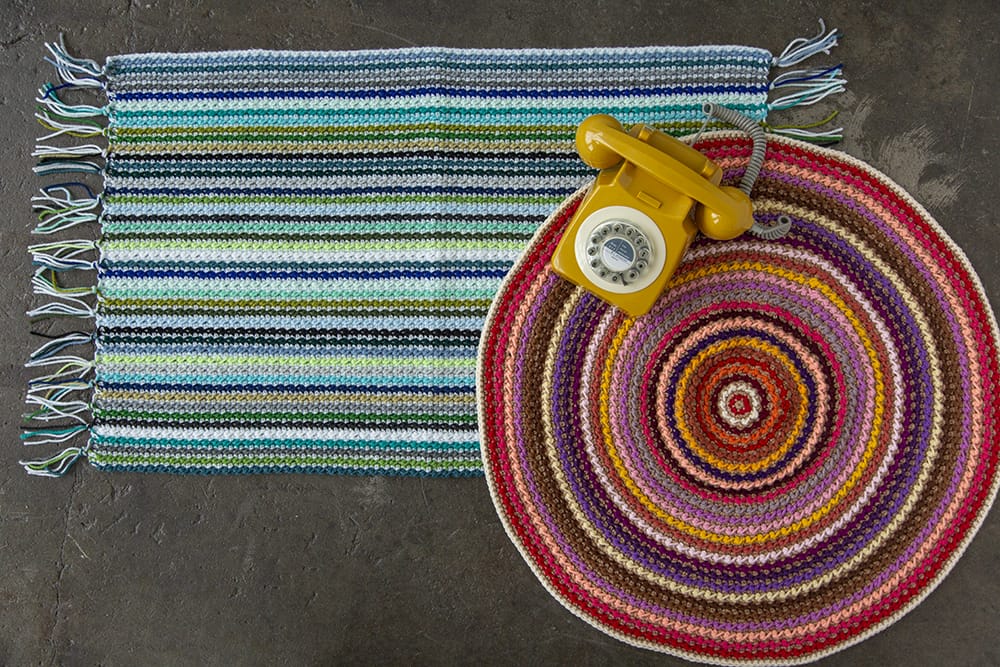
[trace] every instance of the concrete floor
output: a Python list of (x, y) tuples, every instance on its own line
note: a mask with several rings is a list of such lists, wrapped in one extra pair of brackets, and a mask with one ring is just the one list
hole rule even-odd
[[(73, 53), (97, 59), (119, 52), (211, 50), (243, 48), (345, 49), (428, 45), (490, 47), (743, 43), (779, 51), (792, 36), (813, 33), (820, 15), (847, 35), (834, 54), (844, 64), (850, 91), (828, 104), (777, 119), (816, 118), (826, 109), (840, 109), (847, 136), (839, 147), (884, 171), (919, 199), (967, 252), (994, 304), (1000, 303), (996, 174), (1000, 169), (1000, 13), (994, 0), (881, 3), (767, 2), (728, 9), (724, 3), (538, 1), (497, 0), (479, 5), (431, 0), (410, 3), (390, 0), (291, 0), (266, 7), (240, 0), (175, 2), (157, 0), (1, 0), (0, 31), (2, 194), (6, 215), (0, 228), (0, 255), (5, 266), (0, 328), (5, 334), (0, 395), (3, 451), (0, 475), (0, 664), (215, 664), (458, 663), (687, 664), (680, 660), (628, 647), (597, 632), (564, 610), (537, 582), (502, 531), (482, 479), (452, 480), (286, 476), (223, 478), (99, 473), (83, 464), (59, 481), (28, 478), (20, 469), (17, 436), (27, 373), (20, 365), (37, 342), (27, 334), (30, 198), (37, 185), (28, 155), (38, 130), (32, 118), (34, 89), (52, 73), (42, 61), (42, 43), (63, 32)], [(1000, 517), (994, 512), (946, 581), (916, 609), (886, 632), (821, 662), (825, 665), (1000, 665)]]

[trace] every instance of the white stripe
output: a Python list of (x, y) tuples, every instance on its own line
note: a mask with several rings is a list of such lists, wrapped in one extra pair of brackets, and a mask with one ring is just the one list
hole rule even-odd
[(188, 262), (199, 261), (224, 262), (274, 262), (283, 263), (310, 262), (353, 262), (363, 264), (375, 262), (425, 262), (442, 263), (462, 261), (484, 262), (489, 261), (514, 262), (522, 249), (447, 250), (434, 248), (427, 250), (391, 250), (362, 252), (329, 250), (317, 251), (291, 251), (176, 249), (130, 249), (113, 247), (103, 249), (102, 260), (123, 263), (139, 261)]
[(227, 329), (240, 328), (291, 329), (317, 328), (321, 329), (396, 330), (416, 328), (441, 329), (456, 329), (468, 331), (479, 331), (482, 327), (485, 317), (453, 316), (443, 314), (412, 316), (394, 316), (380, 317), (375, 313), (355, 317), (335, 316), (296, 316), (267, 314), (261, 315), (235, 315), (229, 314), (212, 316), (170, 315), (153, 315), (124, 313), (111, 315), (98, 315), (97, 326), (103, 329), (130, 327), (146, 328), (153, 327), (167, 327), (182, 328), (203, 327)]
[[(514, 195), (491, 195), (492, 201), (474, 202), (434, 201), (423, 202), (403, 199), (397, 202), (368, 202), (354, 203), (345, 201), (329, 203), (249, 202), (224, 202), (215, 204), (198, 202), (174, 202), (168, 203), (116, 201), (113, 194), (104, 203), (106, 215), (146, 215), (150, 214), (179, 215), (205, 214), (212, 215), (231, 215), (246, 214), (264, 218), (270, 215), (338, 215), (377, 219), (378, 215), (395, 214), (413, 215), (447, 213), (452, 215), (475, 214), (487, 216), (506, 215), (532, 216), (542, 223), (552, 206), (549, 202), (559, 199), (559, 195), (544, 195), (542, 201), (522, 203), (507, 198)], [(350, 195), (337, 195), (345, 198)]]
[(430, 46), (420, 46), (389, 49), (364, 49), (337, 51), (301, 50), (276, 50), (254, 49), (176, 53), (172, 52), (155, 52), (114, 56), (108, 58), (108, 66), (115, 62), (124, 68), (158, 64), (161, 60), (164, 65), (189, 63), (222, 64), (247, 58), (274, 63), (289, 60), (295, 62), (316, 62), (331, 66), (341, 63), (350, 64), (362, 59), (386, 63), (388, 55), (405, 63), (407, 59), (445, 57), (456, 62), (478, 61), (484, 58), (504, 57), (518, 63), (529, 63), (536, 59), (558, 62), (586, 62), (596, 58), (627, 62), (631, 56), (658, 56), (669, 61), (670, 57), (706, 57), (705, 53), (732, 58), (764, 58), (770, 67), (771, 53), (765, 49), (741, 45), (713, 45), (708, 47), (670, 46), (585, 47), (569, 48), (465, 48)]
[[(510, 121), (502, 116), (505, 112), (545, 111), (565, 114), (567, 117), (590, 113), (597, 108), (658, 109), (669, 105), (673, 113), (679, 115), (681, 111), (674, 108), (683, 105), (690, 108), (688, 115), (702, 117), (702, 106), (706, 99), (725, 105), (725, 102), (740, 104), (758, 100), (761, 95), (744, 93), (712, 94), (699, 93), (623, 96), (610, 99), (606, 96), (548, 98), (530, 97), (478, 98), (439, 94), (399, 97), (378, 98), (378, 109), (371, 115), (376, 118), (391, 111), (410, 111), (430, 108), (425, 118), (411, 117), (410, 122), (450, 119), (457, 110), (484, 110), (489, 113), (475, 115), (475, 124), (505, 124)], [(213, 113), (220, 111), (246, 112), (247, 108), (284, 111), (307, 107), (311, 110), (351, 111), (350, 120), (344, 126), (357, 126), (359, 103), (356, 98), (287, 98), (233, 99), (115, 100), (111, 114), (114, 119), (115, 111), (140, 112), (157, 111)], [(315, 117), (323, 119), (324, 124), (336, 124), (337, 118)], [(555, 115), (547, 114), (541, 119), (545, 123), (552, 123)]]
[(297, 279), (276, 279), (254, 280), (243, 278), (173, 278), (101, 277), (101, 294), (109, 297), (119, 292), (133, 294), (147, 290), (151, 294), (161, 293), (165, 290), (177, 291), (176, 297), (186, 290), (196, 291), (199, 298), (212, 298), (215, 292), (231, 292), (237, 286), (243, 299), (251, 295), (258, 298), (286, 296), (296, 298), (330, 297), (334, 291), (347, 291), (355, 298), (361, 298), (374, 292), (392, 294), (394, 299), (411, 295), (417, 298), (493, 298), (502, 278), (448, 278), (432, 277), (365, 280), (361, 279), (339, 279), (319, 280)]

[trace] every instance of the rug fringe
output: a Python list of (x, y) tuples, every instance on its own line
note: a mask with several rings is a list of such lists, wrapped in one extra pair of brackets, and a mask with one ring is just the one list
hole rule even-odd
[(89, 446), (83, 447), (68, 447), (50, 458), (33, 460), (22, 460), (18, 461), (29, 475), (56, 478), (64, 476), (73, 465), (81, 456), (85, 456), (89, 450)]
[(41, 145), (36, 145), (35, 149), (31, 154), (32, 157), (36, 157), (44, 159), (51, 158), (56, 158), (71, 159), (79, 157), (99, 156), (103, 158), (106, 157), (106, 151), (103, 147), (92, 144), (73, 147), (65, 147)]
[(839, 111), (835, 110), (825, 118), (808, 124), (773, 125), (766, 122), (762, 124), (767, 132), (814, 143), (830, 143), (842, 140), (842, 128), (833, 128), (825, 130), (813, 129), (822, 127), (828, 124), (839, 115)]
[[(831, 95), (846, 91), (846, 80), (839, 76), (842, 70), (842, 64), (817, 73), (811, 70), (785, 73), (771, 82), (771, 91), (780, 88), (791, 92), (769, 102), (769, 109), (774, 110), (781, 110), (799, 106), (806, 106), (815, 104)], [(795, 77), (782, 80), (781, 78), (788, 75), (800, 75)]]
[(50, 397), (30, 393), (25, 403), (39, 407), (32, 412), (23, 415), (27, 419), (45, 422), (66, 419), (86, 425), (90, 422), (80, 415), (91, 411), (89, 402), (81, 400), (64, 400), (65, 395), (61, 394)]
[[(36, 234), (49, 234), (66, 229), (82, 223), (98, 222), (101, 203), (100, 195), (95, 195), (89, 187), (82, 183), (62, 183), (43, 187), (39, 190), (40, 195), (32, 197), (33, 210), (38, 213), (38, 223), (32, 232)], [(87, 191), (89, 197), (75, 197), (70, 189), (75, 186), (80, 187)]]
[(827, 32), (825, 22), (822, 18), (818, 18), (820, 29), (818, 33), (811, 38), (799, 37), (791, 40), (782, 53), (774, 57), (772, 62), (774, 66), (782, 68), (797, 64), (818, 53), (829, 54), (831, 48), (837, 45), (838, 39), (843, 35), (835, 28)]
[[(769, 91), (780, 91), (780, 96), (768, 102), (768, 113), (792, 108), (814, 105), (831, 96), (845, 91), (847, 81), (843, 77), (843, 64), (827, 67), (817, 67), (791, 70), (778, 75), (770, 82)], [(823, 19), (819, 19), (820, 31), (811, 38), (799, 37), (791, 40), (781, 54), (773, 58), (772, 67), (782, 69), (796, 65), (820, 53), (829, 54), (842, 35), (837, 28), (827, 31)], [(812, 129), (824, 125), (835, 117), (836, 112), (823, 121), (806, 125), (767, 126), (770, 132), (817, 143), (832, 143), (842, 139), (843, 127), (820, 130)]]
[(96, 270), (98, 266), (98, 260), (81, 259), (81, 256), (85, 256), (91, 253), (98, 253), (99, 249), (98, 242), (90, 239), (76, 239), (40, 244), (35, 244), (28, 247), (28, 251), (32, 256), (33, 264), (41, 270), (49, 269), (56, 272), (72, 270)]
[[(68, 446), (52, 456), (19, 461), (29, 475), (49, 477), (62, 477), (79, 458), (87, 456), (92, 425), (96, 336), (95, 331), (72, 331), (55, 335), (39, 334), (49, 339), (30, 354), (25, 366), (41, 374), (29, 381), (25, 401), (30, 410), (24, 416), (25, 425), (20, 438), (25, 446), (62, 444)], [(45, 59), (54, 66), (60, 83), (46, 83), (38, 90), (36, 118), (46, 132), (38, 140), (31, 155), (39, 160), (33, 171), (40, 176), (68, 174), (104, 174), (107, 149), (97, 144), (57, 145), (60, 140), (106, 138), (110, 107), (90, 104), (68, 104), (61, 95), (68, 90), (106, 91), (104, 68), (94, 61), (69, 55), (61, 34), (58, 43), (45, 44), (49, 54)], [(99, 241), (85, 238), (72, 238), (30, 245), (28, 249), (35, 269), (31, 279), (33, 293), (47, 298), (47, 302), (26, 312), (33, 321), (49, 319), (96, 319), (100, 298), (95, 279), (80, 287), (61, 284), (60, 274), (71, 271), (97, 271), (101, 254)], [(68, 181), (43, 186), (31, 201), (38, 220), (31, 233), (48, 236), (60, 234), (77, 226), (102, 223), (103, 197), (84, 182)], [(95, 351), (91, 355), (68, 354), (70, 348), (94, 345)], [(82, 436), (88, 439), (84, 446), (69, 444)]]
[(58, 43), (48, 43), (44, 45), (53, 58), (46, 57), (45, 60), (55, 66), (62, 82), (80, 88), (97, 88), (104, 89), (105, 85), (104, 77), (105, 69), (94, 60), (79, 58), (69, 55), (64, 45), (64, 35), (60, 33)]

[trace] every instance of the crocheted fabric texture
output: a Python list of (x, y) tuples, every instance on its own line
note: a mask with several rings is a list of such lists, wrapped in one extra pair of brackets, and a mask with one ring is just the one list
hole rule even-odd
[[(102, 469), (213, 472), (289, 471), (447, 475), (481, 474), (474, 388), (475, 351), (487, 310), (501, 280), (545, 217), (590, 176), (572, 148), (577, 123), (596, 110), (615, 114), (627, 123), (650, 120), (675, 135), (697, 130), (703, 102), (712, 100), (763, 120), (773, 56), (765, 50), (740, 47), (649, 48), (495, 51), (426, 48), (335, 53), (249, 52), (119, 55), (81, 84), (107, 91), (108, 142), (98, 263), (93, 415), (87, 448), (72, 450)], [(41, 99), (65, 117), (87, 109), (53, 104), (55, 91)], [(39, 264), (59, 262), (36, 249)], [(78, 251), (65, 244), (56, 250), (67, 256)], [(61, 55), (61, 67), (80, 62)]]
[[(551, 273), (550, 256), (581, 196), (574, 196), (549, 219), (505, 281), (488, 317), (478, 372), (484, 462), (493, 500), (510, 536), (545, 587), (576, 615), (625, 642), (697, 660), (727, 664), (805, 663), (861, 640), (892, 623), (929, 593), (951, 568), (976, 531), (996, 495), (1000, 398), (996, 323), (978, 279), (963, 255), (921, 207), (883, 175), (851, 158), (798, 142), (772, 138), (753, 202), (759, 219), (792, 218), (792, 233), (780, 240), (696, 241), (652, 313), (634, 320)], [(745, 139), (720, 133), (698, 145), (736, 181), (751, 152)]]

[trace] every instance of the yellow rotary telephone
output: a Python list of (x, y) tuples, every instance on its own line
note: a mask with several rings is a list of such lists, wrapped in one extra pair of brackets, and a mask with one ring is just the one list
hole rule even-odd
[[(733, 239), (754, 226), (750, 197), (738, 188), (719, 185), (723, 170), (697, 150), (664, 133), (640, 123), (627, 132), (615, 118), (600, 113), (583, 120), (576, 133), (576, 148), (585, 163), (602, 170), (579, 206), (552, 258), (552, 268), (560, 275), (636, 317), (650, 311), (698, 230), (712, 239)], [(706, 104), (706, 112), (720, 109)]]

